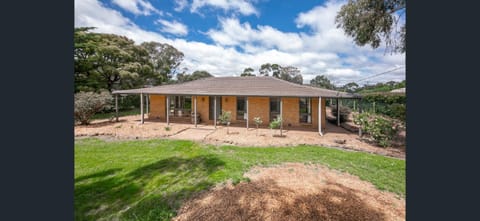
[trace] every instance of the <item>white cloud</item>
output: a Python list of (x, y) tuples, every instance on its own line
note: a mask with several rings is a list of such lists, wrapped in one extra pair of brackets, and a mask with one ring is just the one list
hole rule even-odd
[(153, 12), (161, 15), (164, 13), (157, 9), (149, 2), (145, 0), (112, 0), (112, 2), (125, 10), (130, 12), (136, 15), (145, 15), (145, 16), (149, 15)]
[(199, 9), (203, 7), (209, 6), (211, 7), (223, 9), (225, 11), (231, 11), (238, 12), (243, 15), (251, 15), (253, 14), (258, 16), (259, 14), (258, 10), (248, 1), (244, 0), (193, 0), (190, 10), (192, 12), (198, 12)]
[[(220, 25), (218, 30), (211, 29), (206, 33), (214, 40), (215, 44), (210, 44), (177, 38), (167, 38), (160, 33), (144, 30), (117, 11), (105, 6), (97, 0), (75, 1), (75, 27), (93, 26), (98, 28), (93, 31), (104, 33), (112, 33), (125, 36), (132, 39), (137, 43), (152, 41), (171, 44), (186, 55), (180, 68), (188, 68), (189, 72), (197, 70), (205, 70), (216, 76), (232, 76), (241, 73), (245, 67), (253, 67), (258, 73), (258, 68), (265, 63), (276, 63), (284, 66), (292, 65), (301, 69), (305, 84), (317, 75), (326, 74), (334, 83), (343, 84), (386, 71), (405, 64), (405, 54), (386, 55), (382, 49), (374, 50), (368, 47), (358, 47), (340, 32), (335, 32), (335, 26), (329, 25), (333, 20), (333, 16), (327, 16), (331, 21), (325, 21), (326, 27), (306, 18), (310, 15), (313, 10), (321, 10), (316, 7), (309, 11), (298, 16), (296, 25), (303, 24), (307, 27), (312, 28), (313, 33), (287, 33), (266, 25), (260, 25), (253, 27), (248, 23), (240, 23), (238, 19), (228, 18), (219, 19)], [(359, 82), (360, 84), (391, 80), (400, 81), (405, 79), (405, 67), (397, 71)], [(335, 9), (327, 3), (324, 8)], [(235, 47), (241, 47), (242, 51), (236, 50)]]
[(237, 18), (221, 18), (220, 20), (221, 29), (219, 30), (210, 29), (207, 34), (216, 44), (227, 46), (240, 46), (251, 52), (252, 45), (266, 49), (271, 49), (278, 48), (279, 50), (290, 51), (298, 50), (302, 48), (302, 41), (297, 33), (284, 33), (270, 26), (257, 26), (257, 29), (253, 29), (248, 22), (241, 24)]
[(160, 19), (156, 21), (156, 23), (160, 23), (163, 27), (161, 29), (162, 32), (165, 32), (180, 36), (184, 36), (188, 34), (188, 30), (187, 26), (177, 21), (169, 21), (161, 19)]
[(188, 6), (188, 1), (186, 0), (176, 0), (175, 3), (176, 6), (175, 6), (174, 10), (178, 12), (182, 11), (182, 10)]

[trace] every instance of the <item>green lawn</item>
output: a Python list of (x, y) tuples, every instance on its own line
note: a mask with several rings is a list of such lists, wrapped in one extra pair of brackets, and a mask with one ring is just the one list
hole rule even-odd
[(314, 146), (305, 146), (278, 148), (242, 148), (231, 146), (214, 147), (196, 143), (190, 141), (156, 140), (109, 142), (96, 139), (80, 139), (75, 141), (75, 220), (119, 219), (124, 220), (168, 220), (175, 215), (175, 209), (179, 208), (182, 202), (194, 193), (210, 187), (216, 183), (231, 179), (236, 183), (243, 180), (242, 176), (252, 165), (269, 165), (287, 162), (319, 163), (335, 169), (348, 172), (374, 184), (378, 188), (396, 193), (403, 197), (405, 196), (405, 161), (366, 153), (352, 152)]
[[(104, 119), (108, 119), (115, 116), (115, 112), (111, 112), (109, 113), (99, 113), (95, 114), (92, 118), (93, 120)], [(140, 108), (136, 108), (129, 110), (119, 111), (119, 117), (125, 116), (134, 115), (140, 114)]]

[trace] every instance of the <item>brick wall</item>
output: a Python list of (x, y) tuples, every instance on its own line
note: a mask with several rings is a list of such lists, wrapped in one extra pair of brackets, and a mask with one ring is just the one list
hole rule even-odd
[[(283, 106), (283, 112), (282, 117), (284, 121), (284, 128), (290, 123), (293, 126), (302, 126), (314, 128), (318, 128), (318, 98), (311, 98), (312, 110), (312, 124), (300, 124), (299, 119), (299, 98), (282, 98)], [(255, 127), (253, 119), (254, 117), (259, 116), (262, 118), (263, 122), (262, 126), (268, 126), (269, 122), (269, 101), (270, 101), (269, 97), (248, 97), (248, 107), (249, 115), (248, 113), (250, 127)], [(150, 110), (148, 118), (153, 119), (159, 119), (166, 122), (166, 117), (165, 113), (166, 107), (166, 96), (160, 95), (150, 95), (150, 102), (149, 106)], [(197, 111), (200, 115), (202, 123), (206, 123), (213, 124), (213, 119), (209, 120), (209, 96), (197, 96)], [(222, 96), (222, 108), (223, 110), (232, 112), (232, 122), (243, 122), (236, 120), (236, 96)], [(324, 131), (326, 126), (325, 97), (322, 100), (322, 114), (323, 118), (322, 125)], [(193, 113), (194, 97), (193, 95), (192, 100), (192, 115)]]
[[(209, 97), (207, 96), (197, 96), (197, 113), (200, 114), (201, 123), (204, 123), (208, 122), (209, 114)], [(194, 103), (192, 103), (192, 114), (193, 112)]]
[(298, 126), (300, 125), (299, 120), (299, 98), (282, 98), (282, 107), (283, 105), (282, 111), (283, 127), (288, 127), (289, 123), (292, 126)]
[(166, 97), (162, 95), (150, 95), (149, 100), (150, 101), (149, 106), (149, 113), (148, 118), (151, 119), (155, 119), (166, 120), (166, 116), (165, 114), (166, 108)]
[(234, 96), (222, 96), (222, 110), (225, 111), (230, 111), (231, 113), (231, 121), (232, 123), (237, 122), (236, 117), (236, 97)]
[(263, 121), (262, 126), (267, 126), (269, 123), (269, 108), (270, 110), (269, 103), (269, 97), (248, 97), (248, 114), (249, 126), (251, 127), (255, 127), (255, 124), (253, 120), (254, 117), (261, 117), (262, 121)]

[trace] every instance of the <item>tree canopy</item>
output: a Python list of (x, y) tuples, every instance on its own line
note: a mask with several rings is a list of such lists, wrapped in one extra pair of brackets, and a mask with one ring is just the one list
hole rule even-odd
[(245, 68), (243, 72), (240, 76), (242, 77), (249, 76), (256, 76), (254, 73), (253, 75), (254, 69), (250, 67), (246, 68)]
[(170, 45), (153, 42), (144, 43), (141, 45), (136, 45), (133, 40), (126, 37), (113, 34), (95, 33), (89, 31), (95, 28), (89, 27), (83, 27), (74, 29), (74, 58), (75, 92), (82, 91), (99, 91), (106, 88), (110, 92), (114, 89), (127, 89), (149, 85), (157, 85), (170, 79), (183, 59), (183, 53), (182, 53)]
[(262, 64), (259, 70), (261, 76), (270, 76), (274, 77), (288, 81), (299, 84), (303, 84), (303, 75), (302, 77), (301, 72), (297, 67), (291, 66), (287, 66), (283, 67), (280, 65), (276, 64), (264, 63), (266, 64)]
[(327, 89), (334, 90), (336, 89), (335, 85), (331, 83), (331, 81), (324, 75), (318, 75), (310, 81), (310, 84), (313, 86)]
[(191, 74), (187, 74), (183, 73), (177, 75), (177, 79), (179, 83), (184, 82), (191, 81), (203, 78), (211, 77), (215, 77), (208, 72), (206, 71), (199, 71), (197, 70)]
[(386, 49), (396, 53), (404, 53), (406, 49), (406, 27), (404, 23), (399, 29), (397, 29), (400, 16), (406, 11), (406, 0), (349, 0), (347, 4), (343, 5), (336, 17), (337, 28), (342, 28), (346, 34), (354, 38), (355, 43), (360, 46), (363, 46), (368, 44), (377, 49), (382, 41), (385, 41)]

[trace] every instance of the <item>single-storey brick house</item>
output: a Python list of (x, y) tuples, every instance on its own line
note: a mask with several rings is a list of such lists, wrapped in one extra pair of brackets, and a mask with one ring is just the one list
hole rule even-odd
[(157, 119), (167, 122), (186, 121), (196, 125), (201, 122), (216, 125), (218, 117), (222, 111), (230, 111), (233, 124), (244, 124), (247, 128), (254, 123), (254, 117), (261, 117), (264, 127), (278, 116), (282, 116), (282, 126), (289, 128), (302, 127), (319, 129), (320, 135), (325, 130), (326, 116), (325, 99), (361, 98), (359, 95), (291, 83), (274, 77), (210, 77), (188, 82), (137, 89), (112, 91), (115, 97), (117, 107), (117, 94), (139, 94), (141, 98), (141, 122), (144, 122), (143, 104), (144, 96), (147, 96), (148, 119)]

